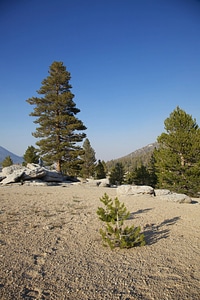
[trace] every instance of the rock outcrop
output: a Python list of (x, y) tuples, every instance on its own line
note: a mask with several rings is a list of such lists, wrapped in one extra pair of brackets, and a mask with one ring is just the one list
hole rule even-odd
[(148, 186), (144, 186), (128, 185), (122, 185), (117, 187), (117, 195), (139, 195), (139, 194), (143, 195), (147, 194), (154, 195), (154, 189), (152, 187)]
[(5, 167), (2, 169), (1, 176), (4, 176), (5, 177), (9, 175), (18, 170), (21, 170), (25, 168), (21, 166), (23, 165), (16, 165), (14, 164), (8, 167)]
[(166, 189), (160, 189), (156, 190), (155, 191), (155, 195), (158, 199), (163, 200), (175, 202), (180, 203), (192, 203), (192, 199), (188, 196), (184, 194), (174, 193)]
[(14, 170), (13, 173), (7, 175), (1, 182), (1, 184), (6, 185), (4, 184), (14, 183), (20, 181), (20, 180), (22, 177), (24, 173), (24, 170), (22, 169), (17, 169), (19, 170)]
[(47, 173), (47, 170), (43, 167), (38, 166), (40, 165), (34, 164), (29, 164), (31, 163), (27, 164), (26, 168), (24, 168), (24, 174), (23, 174), (21, 179), (24, 181), (28, 180), (37, 179), (43, 178)]
[(152, 195), (156, 197), (157, 199), (162, 201), (162, 200), (174, 202), (179, 203), (192, 203), (192, 199), (188, 196), (184, 194), (180, 194), (171, 192), (170, 190), (164, 189), (155, 189), (155, 191), (152, 187), (148, 186), (142, 186), (126, 185), (122, 185), (117, 187), (117, 194), (118, 196), (137, 195)]
[(28, 181), (30, 183), (31, 181), (38, 182), (39, 179), (42, 185), (42, 182), (56, 182), (56, 183), (65, 181), (67, 179), (62, 174), (57, 172), (54, 170), (49, 170), (36, 164), (27, 164), (27, 166), (25, 167), (21, 165), (13, 165), (9, 167), (3, 168), (1, 173), (0, 174), (0, 184), (4, 185), (17, 182), (21, 182), (22, 185)]

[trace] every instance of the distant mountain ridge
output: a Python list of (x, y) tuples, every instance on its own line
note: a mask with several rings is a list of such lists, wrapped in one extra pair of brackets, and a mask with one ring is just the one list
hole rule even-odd
[(149, 144), (148, 145), (136, 150), (125, 156), (106, 162), (107, 167), (110, 169), (115, 166), (116, 163), (122, 163), (125, 168), (125, 170), (130, 170), (130, 168), (134, 168), (140, 166), (141, 164), (148, 165), (152, 156), (153, 152), (155, 148), (158, 148), (158, 143), (156, 142)]
[[(144, 157), (148, 160), (156, 147), (158, 147), (158, 143), (156, 142), (149, 144), (146, 146), (136, 150), (125, 156), (107, 162), (108, 166), (112, 166), (114, 163), (119, 162), (124, 162), (125, 164), (129, 164), (135, 160), (139, 160), (143, 161), (145, 160)], [(1, 162), (8, 156), (10, 156), (14, 164), (20, 163), (20, 164), (24, 161), (23, 158), (23, 157), (18, 156), (6, 149), (1, 146), (0, 147), (0, 164), (1, 166)]]
[(154, 151), (154, 149), (158, 147), (158, 143), (156, 142), (149, 144), (148, 145), (136, 150), (133, 152), (127, 155), (120, 158), (118, 159), (131, 158), (141, 156), (144, 154), (146, 154), (150, 152), (150, 153)]
[(0, 146), (0, 165), (2, 161), (8, 156), (10, 156), (11, 160), (12, 158), (13, 163), (17, 164), (20, 163), (20, 164), (24, 161), (23, 158), (23, 157), (18, 156), (6, 149)]

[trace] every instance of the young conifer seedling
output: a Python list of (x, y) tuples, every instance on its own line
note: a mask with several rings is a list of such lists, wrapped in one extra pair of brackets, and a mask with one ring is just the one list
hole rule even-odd
[(141, 234), (141, 227), (134, 227), (134, 224), (130, 227), (124, 225), (124, 221), (128, 219), (130, 215), (130, 213), (125, 206), (124, 203), (120, 203), (117, 197), (113, 200), (105, 193), (103, 197), (99, 199), (104, 205), (104, 207), (98, 207), (97, 214), (100, 220), (106, 224), (104, 229), (100, 229), (100, 233), (102, 237), (104, 246), (109, 246), (112, 250), (116, 247), (124, 248), (128, 248), (145, 245), (144, 234)]

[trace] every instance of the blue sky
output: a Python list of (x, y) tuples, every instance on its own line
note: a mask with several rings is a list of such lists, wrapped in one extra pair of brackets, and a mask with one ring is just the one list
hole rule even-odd
[(200, 1), (196, 0), (65, 0), (36, 0), (32, 1), (20, 0), (2, 0), (0, 4), (0, 34), (1, 38), (0, 57), (0, 145), (20, 156), (24, 154), (28, 146), (35, 145), (36, 140), (31, 133), (35, 131), (34, 118), (28, 115), (34, 108), (24, 100), (37, 95), (36, 91), (40, 88), (42, 80), (47, 77), (49, 67), (53, 61), (62, 61), (71, 75), (72, 92), (75, 96), (74, 100), (77, 106), (82, 111), (76, 116), (83, 121), (87, 128), (87, 136), (96, 153), (96, 158), (106, 161), (124, 156), (135, 150), (155, 141), (164, 130), (164, 121), (178, 105), (194, 118), (200, 126)]

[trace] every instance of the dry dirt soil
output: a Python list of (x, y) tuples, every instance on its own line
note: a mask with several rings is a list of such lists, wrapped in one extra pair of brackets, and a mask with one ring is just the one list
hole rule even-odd
[(127, 221), (129, 225), (140, 225), (145, 234), (146, 246), (127, 249), (112, 249), (103, 247), (99, 229), (103, 226), (96, 213), (97, 208), (102, 205), (99, 199), (106, 193), (112, 198), (116, 197), (116, 189), (90, 186), (86, 184), (59, 186), (22, 186), (16, 185), (0, 187), (0, 300), (7, 300), (22, 299), (77, 300), (113, 300), (117, 299), (128, 300), (138, 299), (147, 300), (153, 299), (157, 300), (183, 300), (187, 299), (200, 300), (200, 199), (196, 199), (192, 204), (180, 204), (161, 200), (157, 197), (149, 196), (124, 196), (120, 199), (131, 213), (131, 218)]

